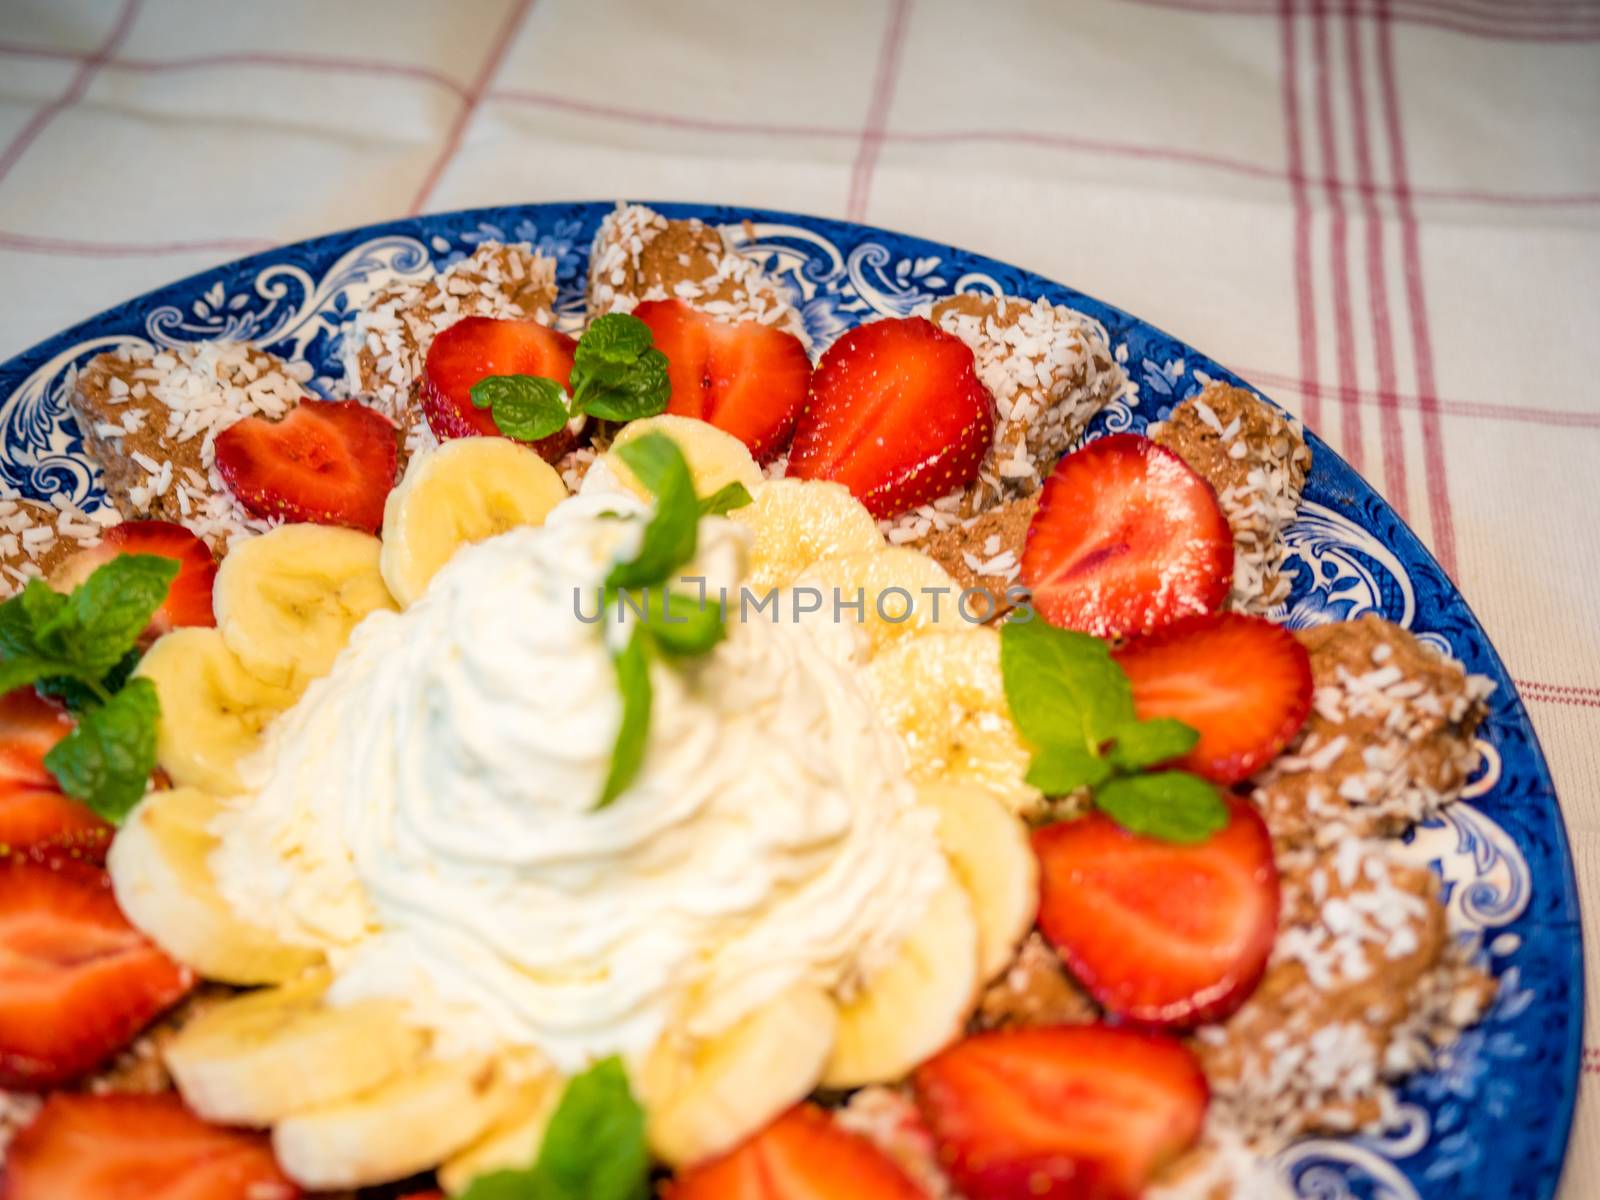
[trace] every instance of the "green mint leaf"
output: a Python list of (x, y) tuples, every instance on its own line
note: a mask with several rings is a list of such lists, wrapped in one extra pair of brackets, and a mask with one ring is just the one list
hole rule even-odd
[(486, 377), (472, 386), (470, 393), (473, 404), (479, 408), (488, 408), (496, 426), (502, 434), (520, 441), (534, 442), (553, 435), (571, 420), (563, 390), (555, 380), (539, 376), (508, 375)]
[(1013, 719), (1028, 742), (1040, 748), (1067, 743), (1095, 754), (1116, 730), (1135, 718), (1130, 684), (1105, 643), (1091, 635), (1067, 631), (1037, 620), (1025, 622), (1006, 622), (1001, 629), (1001, 659), (1004, 687)]
[(699, 510), (702, 515), (722, 515), (752, 503), (752, 498), (746, 487), (736, 481), (725, 485), (712, 494), (699, 500)]
[(647, 1196), (650, 1161), (644, 1135), (644, 1111), (632, 1094), (621, 1061), (614, 1057), (606, 1059), (569, 1081), (546, 1129), (537, 1160), (527, 1169), (498, 1171), (475, 1179), (457, 1200), (643, 1200)]
[(29, 654), (40, 657), (58, 657), (47, 651), (41, 641), (40, 631), (52, 625), (67, 606), (67, 596), (54, 591), (40, 579), (29, 579), (23, 590), (0, 606), (0, 655), (8, 658)]
[(1203, 841), (1223, 828), (1228, 823), (1228, 810), (1214, 784), (1180, 770), (1114, 778), (1095, 791), (1095, 804), (1118, 824), (1132, 832), (1174, 842), (1191, 843)]
[(35, 686), (41, 694), (63, 700), (70, 712), (77, 713), (99, 706), (106, 694), (118, 692), (128, 681), (142, 656), (141, 650), (135, 649), (130, 651), (96, 684), (69, 674), (55, 674), (39, 679)]
[(676, 444), (661, 434), (648, 434), (614, 449), (618, 455), (656, 499), (656, 509), (645, 528), (634, 558), (614, 563), (605, 581), (606, 589), (640, 588), (666, 582), (675, 570), (693, 557), (697, 543), (699, 508), (689, 468)]
[(147, 679), (134, 679), (104, 705), (80, 716), (77, 727), (45, 755), (44, 764), (67, 794), (82, 800), (102, 818), (118, 824), (143, 795), (156, 761), (156, 727), (160, 710), (155, 686)]
[(1136, 721), (1120, 727), (1112, 733), (1113, 743), (1107, 757), (1111, 764), (1121, 771), (1132, 772), (1175, 759), (1189, 752), (1198, 742), (1199, 734), (1197, 730), (1173, 718), (1157, 718), (1145, 721)]
[(61, 669), (61, 664), (39, 657), (27, 655), (6, 658), (0, 662), (0, 696), (19, 688), (37, 683)]
[(630, 365), (653, 346), (653, 336), (648, 326), (641, 320), (629, 314), (611, 313), (599, 317), (590, 324), (579, 340), (574, 356), (574, 366), (584, 365), (591, 368), (604, 364)]
[(636, 626), (624, 648), (614, 656), (614, 666), (623, 709), (608, 773), (596, 809), (604, 808), (614, 801), (634, 779), (643, 762), (649, 731), (652, 690), (649, 674), (649, 637), (643, 626)]
[(610, 421), (625, 422), (657, 415), (665, 411), (670, 397), (668, 362), (664, 354), (653, 348), (647, 350), (628, 366), (608, 362), (583, 371), (575, 364), (572, 374), (574, 410)]
[(1047, 746), (1035, 753), (1025, 780), (1048, 796), (1065, 796), (1085, 787), (1097, 787), (1111, 776), (1111, 768), (1107, 761), (1086, 749), (1065, 744)]
[(683, 592), (670, 592), (663, 589), (652, 589), (647, 593), (649, 633), (655, 644), (665, 653), (681, 657), (704, 654), (725, 637), (725, 615), (721, 605), (712, 599), (702, 603), (700, 599)]
[(115, 667), (134, 646), (167, 595), (169, 587), (179, 572), (179, 563), (162, 555), (124, 555), (111, 559), (93, 572), (60, 606), (52, 606), (51, 615), (34, 629), (41, 648), (74, 665), (73, 675), (97, 680)]

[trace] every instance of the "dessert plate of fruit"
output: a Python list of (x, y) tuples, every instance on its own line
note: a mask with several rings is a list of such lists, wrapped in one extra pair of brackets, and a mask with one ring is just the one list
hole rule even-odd
[(1565, 1149), (1579, 1063), (1583, 971), (1570, 858), (1553, 786), (1511, 681), (1453, 584), (1373, 489), (1249, 383), (1130, 315), (1020, 268), (878, 229), (780, 213), (608, 202), (472, 210), (339, 233), (241, 260), (120, 305), (0, 366), (0, 1193), (6, 1199), (909, 1200), (1552, 1197)]

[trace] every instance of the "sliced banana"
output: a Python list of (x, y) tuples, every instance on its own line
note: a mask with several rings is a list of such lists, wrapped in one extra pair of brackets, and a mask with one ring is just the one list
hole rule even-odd
[(723, 1153), (814, 1090), (832, 1053), (838, 1025), (837, 1008), (824, 992), (814, 986), (800, 985), (753, 1012), (720, 1036), (683, 1055), (664, 1050), (653, 1056), (640, 1085), (645, 1097), (648, 1137), (655, 1154), (670, 1165), (681, 1166)]
[(972, 785), (938, 782), (921, 785), (918, 797), (940, 813), (939, 839), (956, 875), (972, 903), (977, 928), (980, 980), (986, 983), (1005, 971), (1014, 959), (1017, 947), (1035, 922), (1038, 898), (1038, 864), (1031, 847), (1026, 826), (986, 789)]
[(885, 543), (871, 514), (842, 484), (784, 478), (766, 482), (752, 491), (753, 503), (728, 515), (752, 530), (751, 573), (746, 585), (757, 591), (788, 586), (805, 571), (822, 559), (883, 550)]
[(401, 1179), (445, 1161), (482, 1136), (503, 1117), (517, 1091), (490, 1057), (473, 1057), (461, 1059), (433, 1060), (354, 1097), (292, 1114), (274, 1126), (272, 1141), (278, 1162), (294, 1180), (310, 1191), (366, 1187)]
[(158, 639), (140, 661), (135, 674), (151, 679), (156, 688), (161, 712), (157, 730), (157, 761), (175, 783), (223, 795), (236, 794), (241, 788), (234, 764), (258, 746), (263, 728), (297, 699), (297, 690), (268, 683), (246, 670), (215, 628), (192, 627), (175, 630)]
[(988, 788), (1019, 816), (1039, 810), (1043, 797), (1025, 781), (1031, 757), (1010, 716), (1001, 674), (999, 633), (992, 628), (966, 626), (898, 641), (876, 656), (867, 667), (866, 682), (879, 710), (900, 735), (908, 751), (913, 781), (968, 781)]
[(836, 1043), (821, 1081), (826, 1088), (847, 1088), (897, 1081), (960, 1034), (975, 1005), (979, 988), (978, 935), (972, 905), (962, 887), (952, 879), (936, 893), (924, 918), (912, 932), (895, 959), (870, 979), (862, 992), (841, 1008)]
[(326, 673), (357, 623), (374, 611), (396, 607), (379, 571), (380, 542), (370, 535), (341, 527), (290, 523), (241, 543), (224, 558), (214, 583), (213, 604), (221, 637), (249, 672), (268, 682), (301, 690), (311, 680)]
[[(867, 637), (872, 654), (895, 641), (932, 629), (954, 626), (960, 622), (957, 606), (960, 589), (948, 572), (928, 556), (904, 546), (825, 558), (809, 566), (793, 585), (822, 589), (830, 612), (837, 603), (843, 619), (859, 620)], [(860, 610), (842, 607), (860, 601)]]
[(437, 449), (413, 458), (403, 479), (386, 500), (382, 533), (381, 574), (391, 593), (403, 607), (415, 602), (439, 568), (463, 545), (478, 542), (520, 526), (541, 524), (551, 509), (569, 494), (557, 471), (534, 451), (504, 438), (473, 437), (447, 441)]
[(551, 1073), (518, 1086), (506, 1112), (483, 1136), (438, 1168), (438, 1181), (446, 1192), (453, 1195), (462, 1192), (479, 1176), (496, 1171), (527, 1168), (537, 1159), (548, 1124), (563, 1094), (564, 1081), (557, 1074)]
[(600, 471), (591, 485), (587, 477), (585, 490), (606, 486), (619, 486), (647, 500), (652, 497), (615, 450), (650, 433), (664, 435), (676, 444), (687, 462), (697, 495), (705, 498), (731, 483), (740, 483), (753, 492), (763, 479), (761, 471), (742, 441), (730, 434), (698, 419), (669, 414), (629, 422), (619, 431), (608, 452), (597, 461), (594, 468)]
[(291, 983), (246, 994), (207, 1008), (180, 1030), (165, 1049), (165, 1060), (187, 1104), (206, 1119), (228, 1124), (266, 1126), (289, 1115), (351, 1098), (403, 1073), (422, 1059), (426, 1038), (402, 1019), (400, 1003), (375, 999), (344, 1007), (329, 1007), (322, 1000), (332, 976), (326, 969), (313, 969)]
[(108, 852), (107, 865), (119, 906), (132, 923), (170, 954), (208, 979), (239, 985), (277, 983), (295, 977), (318, 962), (321, 955), (310, 949), (286, 945), (266, 930), (237, 916), (218, 893), (208, 860), (217, 843), (209, 828), (222, 803), (214, 796), (191, 787), (151, 792), (125, 818)]

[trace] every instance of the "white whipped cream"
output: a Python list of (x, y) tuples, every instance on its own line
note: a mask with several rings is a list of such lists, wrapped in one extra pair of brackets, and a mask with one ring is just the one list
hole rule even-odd
[[(604, 633), (624, 632), (577, 618), (574, 589), (592, 617), (595, 591), (610, 562), (636, 544), (640, 522), (600, 514), (637, 505), (613, 494), (565, 501), (541, 528), (520, 529), (458, 552), (410, 610), (369, 616), (333, 667), (271, 730), (264, 748), (242, 767), (249, 790), (218, 820), (214, 872), (230, 905), (293, 942), (324, 948), (338, 975), (334, 997), (397, 996), (454, 1043), (531, 1046), (567, 1072), (608, 1053), (642, 1054), (668, 1029), (709, 1037), (802, 979), (844, 996), (894, 954), (947, 874), (930, 812), (915, 802), (900, 744), (865, 697), (854, 664), (856, 629), (768, 610), (729, 622), (729, 638), (705, 658), (651, 667), (654, 701), (646, 760), (634, 783), (608, 807), (596, 811), (622, 709)], [(733, 523), (709, 517), (701, 525), (702, 554), (689, 574), (735, 585), (743, 567), (744, 533)]]

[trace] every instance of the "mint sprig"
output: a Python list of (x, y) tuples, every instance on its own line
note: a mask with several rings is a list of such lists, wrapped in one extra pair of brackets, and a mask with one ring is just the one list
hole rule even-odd
[(1014, 723), (1034, 751), (1026, 781), (1051, 797), (1087, 790), (1098, 808), (1129, 831), (1178, 842), (1201, 842), (1227, 824), (1227, 809), (1214, 785), (1177, 769), (1141, 774), (1147, 768), (1179, 758), (1195, 746), (1199, 734), (1184, 723), (1168, 718), (1141, 721), (1136, 715), (1130, 683), (1104, 641), (1089, 635), (1057, 628), (1039, 620), (1012, 619), (1001, 627), (1001, 663), (1005, 690)]
[(474, 406), (487, 409), (501, 434), (523, 441), (537, 441), (553, 435), (579, 415), (591, 415), (607, 421), (623, 422), (664, 413), (670, 396), (667, 358), (654, 346), (650, 330), (643, 322), (627, 314), (613, 313), (595, 319), (577, 342), (567, 390), (553, 378), (525, 375), (491, 376), (478, 381), (469, 391)]
[(474, 1179), (459, 1200), (643, 1200), (648, 1195), (650, 1162), (646, 1140), (644, 1111), (632, 1094), (621, 1061), (612, 1056), (569, 1081), (547, 1127), (535, 1162), (526, 1169), (497, 1171)]
[(633, 781), (642, 765), (649, 733), (652, 698), (648, 664), (657, 654), (680, 658), (708, 653), (726, 634), (723, 606), (668, 587), (677, 571), (695, 556), (700, 518), (704, 513), (724, 513), (750, 502), (749, 492), (739, 484), (729, 484), (703, 500), (696, 497), (692, 475), (679, 447), (670, 439), (654, 432), (615, 447), (614, 451), (655, 498), (655, 509), (645, 525), (633, 555), (613, 563), (602, 585), (601, 612), (614, 606), (635, 613), (638, 621), (623, 648), (612, 655), (623, 710), (608, 772), (596, 809), (609, 805)]
[(159, 703), (152, 683), (128, 677), (138, 658), (137, 642), (177, 575), (179, 563), (160, 555), (120, 555), (104, 564), (70, 594), (58, 593), (39, 580), (31, 580), (22, 592), (0, 605), (0, 693), (31, 685), (43, 693), (61, 697), (77, 715), (77, 727), (45, 756), (44, 763), (65, 793), (85, 802), (98, 815), (116, 824), (142, 795), (155, 764)]

